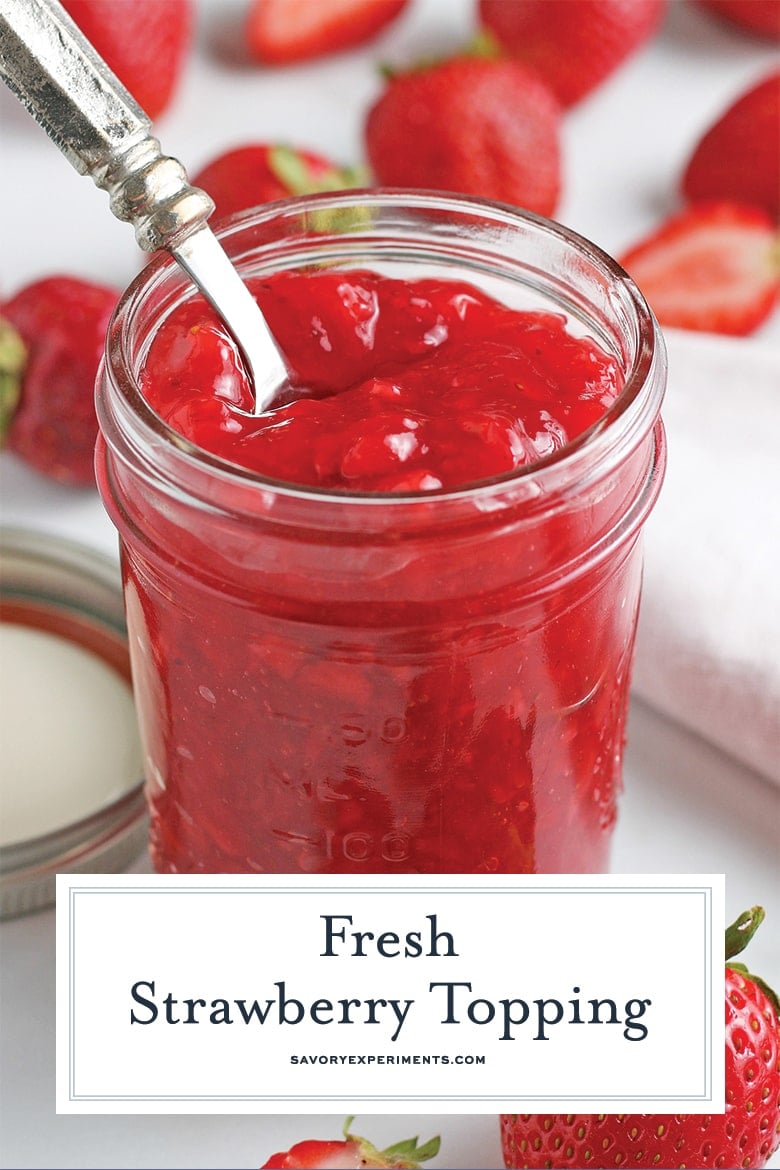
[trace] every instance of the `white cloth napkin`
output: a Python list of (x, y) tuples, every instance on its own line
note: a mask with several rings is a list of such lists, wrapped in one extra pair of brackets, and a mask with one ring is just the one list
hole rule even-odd
[(669, 380), (663, 415), (668, 437), (668, 470), (660, 498), (646, 528), (644, 587), (634, 677), (634, 693), (780, 784), (780, 344), (667, 330)]

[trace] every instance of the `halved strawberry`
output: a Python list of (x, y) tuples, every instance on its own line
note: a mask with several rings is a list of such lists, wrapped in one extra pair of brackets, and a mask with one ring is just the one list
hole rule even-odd
[(249, 11), (246, 28), (247, 45), (253, 56), (268, 64), (285, 64), (306, 60), (352, 47), (370, 39), (400, 14), (409, 0), (254, 0)]
[(695, 204), (668, 220), (656, 232), (623, 255), (620, 261), (638, 284), (662, 325), (694, 330), (739, 335), (751, 334), (768, 316), (780, 295), (780, 270), (776, 229), (770, 216), (760, 208), (729, 202)]
[[(761, 206), (774, 216), (780, 219), (780, 70), (743, 93), (709, 129), (697, 145), (686, 167), (682, 182), (683, 192), (689, 200), (729, 199)], [(780, 0), (776, 0), (776, 10), (780, 18)]]
[(372, 1167), (381, 1170), (418, 1170), (421, 1163), (435, 1157), (440, 1147), (440, 1137), (435, 1137), (420, 1147), (417, 1138), (406, 1140), (380, 1151), (364, 1139), (349, 1133), (353, 1117), (346, 1119), (344, 1127), (344, 1140), (327, 1141), (309, 1140), (297, 1143), (286, 1152), (273, 1154), (261, 1170), (342, 1170), (367, 1170)]
[(205, 189), (215, 201), (217, 217), (223, 218), (234, 213), (290, 196), (340, 189), (358, 185), (361, 177), (357, 169), (342, 169), (325, 157), (305, 150), (295, 150), (283, 144), (251, 144), (228, 151), (214, 159), (194, 176), (193, 183)]

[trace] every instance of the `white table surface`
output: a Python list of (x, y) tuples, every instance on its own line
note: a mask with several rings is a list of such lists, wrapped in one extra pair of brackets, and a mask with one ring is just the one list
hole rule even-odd
[[(675, 183), (693, 142), (730, 99), (768, 71), (776, 56), (766, 43), (725, 30), (684, 0), (673, 0), (661, 35), (606, 85), (567, 116), (565, 127), (565, 195), (558, 218), (616, 254), (676, 207)], [(338, 1136), (341, 1117), (58, 1117), (54, 1111), (54, 912), (48, 911), (0, 927), (0, 1166), (29, 1168), (258, 1167), (271, 1152), (305, 1136)], [(415, 0), (410, 13), (375, 46), (304, 67), (264, 72), (232, 52), (245, 3), (201, 3), (198, 46), (175, 105), (157, 127), (165, 149), (180, 156), (193, 171), (222, 149), (249, 141), (280, 140), (322, 151), (347, 164), (360, 158), (362, 114), (380, 88), (376, 61), (403, 62), (458, 45), (470, 30), (473, 8), (467, 0)], [(730, 915), (760, 900), (769, 913), (751, 949), (751, 966), (780, 984), (780, 895), (777, 852), (780, 791), (675, 724), (635, 702), (630, 719), (625, 794), (612, 858), (615, 872), (725, 872)], [(0, 298), (39, 276), (66, 272), (122, 285), (135, 273), (137, 260), (130, 229), (111, 219), (104, 194), (76, 176), (4, 91), (0, 96), (3, 167), (0, 214), (3, 227)], [(49, 530), (115, 553), (115, 537), (94, 493), (52, 486), (6, 454), (1, 457), (3, 523)], [(356, 1127), (381, 1145), (415, 1132), (443, 1134), (444, 1147), (433, 1166), (493, 1169), (501, 1165), (496, 1120), (490, 1116), (359, 1117)], [(777, 317), (762, 332), (768, 339), (780, 335)]]

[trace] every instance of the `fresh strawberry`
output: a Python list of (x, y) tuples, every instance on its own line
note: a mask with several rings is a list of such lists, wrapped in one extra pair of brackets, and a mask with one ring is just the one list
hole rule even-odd
[(698, 0), (701, 5), (731, 23), (747, 31), (776, 40), (780, 40), (780, 3), (776, 0)]
[(547, 86), (533, 73), (514, 60), (465, 55), (393, 76), (368, 116), (365, 131), (368, 159), (380, 185), (448, 190), (508, 202), (549, 217), (556, 209), (560, 187), (559, 105)]
[[(26, 286), (1, 308), (3, 317), (18, 335), (26, 348), (26, 361), (22, 369), (17, 362), (17, 378), (20, 382), (19, 402), (6, 421), (5, 444), (38, 471), (60, 481), (78, 485), (94, 484), (93, 457), (98, 428), (94, 404), (94, 385), (109, 320), (118, 298), (117, 291), (69, 277), (55, 276)], [(5, 373), (9, 373), (9, 361), (4, 361)]]
[(157, 118), (169, 105), (180, 76), (192, 38), (193, 18), (193, 0), (66, 0), (62, 0), (63, 5), (88, 39), (140, 105), (151, 118)]
[(369, 40), (400, 15), (409, 0), (253, 0), (248, 16), (246, 28), (247, 44), (252, 55), (267, 64), (284, 64), (302, 61), (347, 49)]
[(771, 217), (760, 208), (731, 202), (697, 203), (666, 221), (659, 230), (626, 253), (620, 261), (640, 287), (661, 324), (692, 330), (739, 335), (750, 334), (768, 317), (780, 294), (780, 267), (778, 263), (778, 237)]
[[(726, 199), (755, 204), (764, 208), (776, 218), (780, 218), (780, 72), (776, 72), (740, 96), (702, 137), (688, 162), (682, 181), (683, 192), (689, 200)], [(780, 0), (776, 0), (776, 11), (780, 17)]]
[(763, 1168), (780, 1142), (780, 1005), (774, 993), (741, 964), (728, 962), (746, 946), (765, 915), (759, 906), (741, 916), (726, 932), (725, 1016), (726, 1020), (726, 1112), (720, 1115), (505, 1115), (500, 1119), (505, 1166), (528, 1170), (582, 1167), (594, 1170), (618, 1167), (686, 1167), (690, 1170), (747, 1167), (756, 1170)]
[(568, 0), (564, 3), (556, 3), (551, 0), (480, 0), (479, 11), (482, 22), (504, 49), (537, 71), (565, 107), (573, 105), (603, 82), (631, 54), (650, 38), (659, 24), (666, 6), (666, 0)]
[(288, 1152), (273, 1154), (261, 1170), (314, 1170), (320, 1168), (331, 1170), (355, 1170), (359, 1168), (384, 1168), (388, 1170), (416, 1170), (421, 1163), (435, 1157), (440, 1148), (440, 1140), (437, 1136), (420, 1147), (416, 1138), (400, 1142), (380, 1152), (371, 1143), (350, 1133), (350, 1126), (353, 1118), (349, 1117), (344, 1126), (344, 1140), (327, 1141), (309, 1140), (297, 1143)]
[(269, 202), (291, 196), (345, 188), (358, 185), (360, 177), (359, 170), (340, 169), (324, 156), (278, 144), (256, 144), (233, 149), (217, 157), (193, 177), (193, 183), (205, 189), (215, 201), (217, 217), (221, 218)]
[(22, 377), (27, 361), (27, 349), (22, 339), (11, 323), (0, 316), (0, 440), (5, 435), (21, 396), (21, 385)]

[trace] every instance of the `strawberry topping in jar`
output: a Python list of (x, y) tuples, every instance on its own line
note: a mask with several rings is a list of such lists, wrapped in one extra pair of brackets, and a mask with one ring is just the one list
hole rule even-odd
[(222, 233), (289, 360), (293, 385), (279, 405), (256, 417), (241, 358), (223, 327), (165, 259), (154, 261), (125, 295), (112, 325), (99, 395), (98, 473), (103, 498), (120, 532), (135, 683), (146, 759), (154, 863), (163, 872), (592, 872), (605, 868), (616, 811), (641, 568), (640, 530), (661, 485), (664, 441), (658, 416), (665, 375), (663, 346), (647, 306), (620, 268), (592, 245), (555, 224), (499, 205), (420, 193), (349, 193), (296, 200), (237, 219)]

